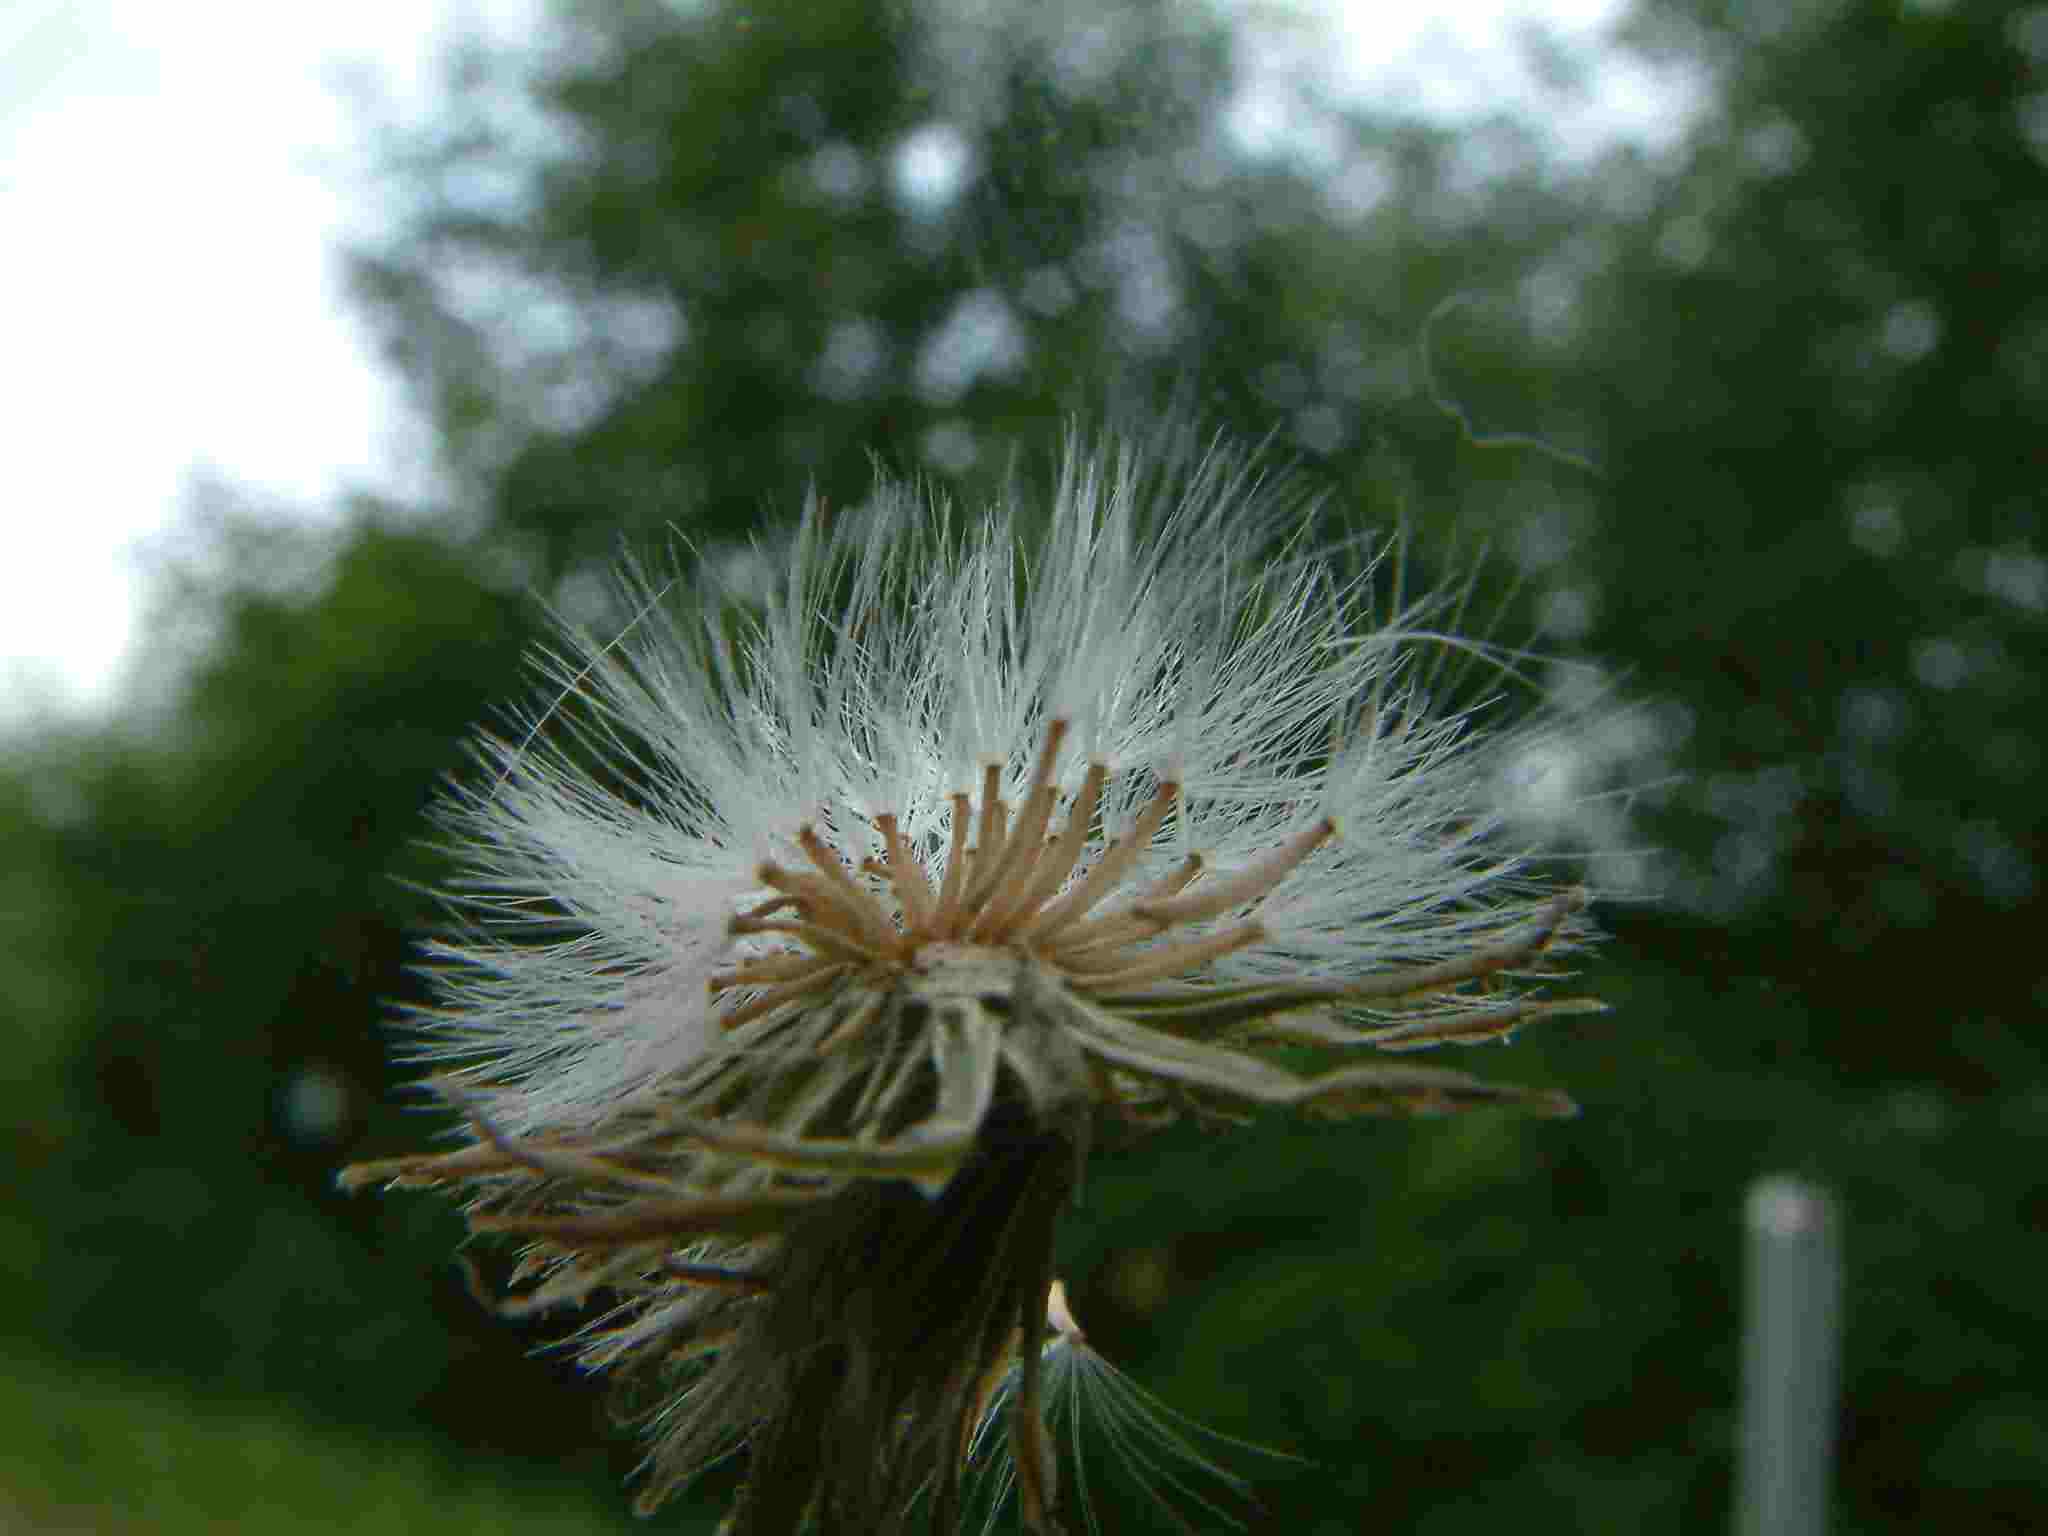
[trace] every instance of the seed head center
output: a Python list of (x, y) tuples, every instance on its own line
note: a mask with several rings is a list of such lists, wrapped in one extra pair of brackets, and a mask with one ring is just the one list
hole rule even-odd
[(1334, 821), (1324, 817), (1242, 871), (1209, 879), (1203, 856), (1191, 852), (1172, 869), (1100, 912), (1128, 883), (1179, 798), (1180, 785), (1163, 779), (1126, 832), (1096, 845), (1091, 836), (1110, 768), (1092, 759), (1057, 831), (1052, 824), (1060, 799), (1054, 771), (1070, 725), (1057, 717), (1048, 723), (1031, 782), (1017, 807), (1003, 797), (999, 763), (984, 768), (979, 804), (966, 790), (952, 793), (949, 849), (936, 887), (892, 812), (872, 817), (882, 852), (853, 866), (809, 823), (795, 837), (807, 868), (764, 862), (757, 875), (776, 895), (731, 921), (733, 935), (780, 935), (787, 945), (773, 954), (752, 957), (711, 979), (713, 996), (735, 988), (761, 989), (722, 1020), (730, 1028), (770, 1013), (856, 973), (881, 978), (914, 970), (925, 945), (962, 945), (1014, 949), (1050, 967), (1081, 991), (1107, 995), (1195, 971), (1265, 938), (1266, 930), (1253, 919), (1159, 944), (1171, 930), (1209, 922), (1260, 900), (1337, 831)]

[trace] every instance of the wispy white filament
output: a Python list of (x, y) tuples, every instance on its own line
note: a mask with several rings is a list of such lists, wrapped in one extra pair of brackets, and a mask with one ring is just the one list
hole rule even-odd
[[(1048, 1301), (1049, 1327), (1042, 1354), (1046, 1424), (1053, 1439), (1064, 1443), (1088, 1531), (1100, 1533), (1089, 1485), (1091, 1455), (1113, 1482), (1141, 1495), (1155, 1513), (1181, 1531), (1247, 1529), (1240, 1512), (1255, 1508), (1248, 1482), (1231, 1465), (1255, 1460), (1293, 1461), (1287, 1453), (1223, 1435), (1182, 1415), (1095, 1351), (1073, 1316), (1062, 1283), (1056, 1281)], [(998, 1431), (1013, 1408), (1017, 1373), (1013, 1367), (995, 1386), (969, 1449), (981, 1472), (978, 1491), (987, 1507), (982, 1536), (998, 1531), (1018, 1480), (1008, 1441)]]

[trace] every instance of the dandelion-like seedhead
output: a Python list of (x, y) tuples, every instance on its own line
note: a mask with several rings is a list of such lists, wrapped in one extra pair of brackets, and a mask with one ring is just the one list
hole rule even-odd
[(1504, 840), (1503, 785), (1569, 726), (1540, 701), (1511, 723), (1515, 659), (1455, 634), (1458, 593), (1403, 597), (1398, 560), (1357, 540), (1318, 544), (1312, 506), (1225, 451), (1185, 458), (1073, 446), (1042, 519), (1012, 505), (966, 520), (901, 484), (836, 519), (812, 504), (765, 599), (741, 604), (706, 577), (628, 581), (633, 621), (609, 643), (571, 634), (542, 711), (516, 737), (483, 746), (484, 774), (442, 810), (465, 874), (452, 892), (466, 930), (435, 948), (440, 1003), (420, 1019), (419, 1049), (471, 1130), (461, 1149), (355, 1167), (349, 1179), (456, 1185), (475, 1229), (523, 1242), (521, 1309), (596, 1303), (601, 1313), (574, 1340), (585, 1361), (653, 1386), (647, 1506), (742, 1445), (748, 1477), (729, 1525), (735, 1536), (953, 1528), (964, 1469), (999, 1402), (1025, 1528), (1062, 1530), (1060, 1478), (1044, 1415), (1045, 1377), (1068, 1335), (1049, 1314), (1055, 1229), (1100, 1127), (1232, 1122), (1263, 1105), (1329, 1118), (1505, 1105), (1565, 1114), (1568, 1100), (1413, 1061), (1412, 1050), (1503, 1038), (1536, 1018), (1598, 1006), (1543, 991), (1545, 969), (1584, 938), (1580, 891), (1551, 889), (1537, 860)]

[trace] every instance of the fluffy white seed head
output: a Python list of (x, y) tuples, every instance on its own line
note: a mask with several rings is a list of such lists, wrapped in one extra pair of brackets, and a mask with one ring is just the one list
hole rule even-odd
[(1188, 1113), (1213, 1126), (1269, 1105), (1327, 1118), (1509, 1106), (1567, 1114), (1564, 1097), (1409, 1061), (1408, 1051), (1500, 1039), (1530, 1021), (1599, 1007), (1545, 992), (1553, 957), (1579, 940), (1584, 891), (1547, 889), (1539, 853), (1516, 840), (1531, 820), (1530, 770), (1543, 769), (1542, 817), (1563, 822), (1587, 803), (1578, 745), (1616, 736), (1601, 701), (1530, 687), (1521, 657), (1462, 634), (1462, 590), (1407, 594), (1399, 551), (1352, 534), (1242, 459), (1073, 445), (1048, 503), (1026, 498), (965, 519), (912, 487), (885, 483), (866, 506), (836, 515), (813, 503), (766, 579), (723, 587), (715, 565), (626, 582), (629, 621), (607, 639), (566, 630), (543, 708), (482, 753), (487, 772), (444, 807), (464, 928), (438, 946), (440, 1000), (421, 1017), (420, 1049), (471, 1132), (458, 1149), (354, 1165), (343, 1180), (457, 1185), (473, 1232), (523, 1242), (508, 1311), (603, 1304), (575, 1341), (586, 1363), (667, 1388), (652, 1415), (646, 1508), (743, 1444), (749, 1472), (731, 1518), (736, 1536), (793, 1536), (816, 1523), (892, 1534), (923, 1506), (941, 1529), (958, 1513), (995, 1383), (1009, 1446), (1001, 1465), (1027, 1530), (1053, 1532), (1086, 1489), (1063, 1490), (1054, 1430), (1071, 1387), (1094, 1383), (1125, 1449), (1162, 1476), (1200, 1449), (1089, 1354), (1052, 1281), (1057, 1230), (1099, 1125), (1151, 1128)]
[[(424, 1021), (422, 1054), (452, 1068), (509, 1135), (583, 1130), (740, 1038), (731, 1027), (779, 985), (799, 989), (824, 940), (747, 922), (835, 862), (869, 905), (834, 920), (893, 965), (952, 933), (932, 914), (984, 843), (992, 783), (1008, 824), (1044, 808), (1005, 890), (1016, 919), (977, 930), (1025, 951), (1047, 947), (1032, 927), (1137, 827), (1144, 837), (1095, 915), (1155, 913), (1126, 923), (1117, 961), (1177, 995), (1256, 981), (1347, 988), (1399, 969), (1442, 965), (1542, 920), (1552, 905), (1527, 850), (1505, 842), (1501, 790), (1513, 762), (1565, 728), (1520, 679), (1512, 656), (1451, 634), (1458, 593), (1402, 595), (1400, 559), (1383, 544), (1330, 537), (1313, 504), (1221, 451), (1176, 466), (1128, 449), (1071, 447), (1048, 512), (1004, 504), (970, 520), (912, 486), (885, 482), (866, 506), (834, 515), (810, 505), (764, 601), (722, 591), (713, 567), (627, 582), (631, 621), (613, 638), (568, 632), (542, 711), (482, 752), (489, 771), (443, 812), (465, 870), (453, 894), (469, 920), (463, 934), (437, 946), (442, 1000)], [(1296, 861), (1216, 910), (1173, 909), (1294, 847)], [(1202, 875), (1185, 895), (1161, 902), (1155, 892), (1196, 855)], [(1551, 916), (1550, 952), (1572, 941), (1576, 918)], [(1069, 858), (1053, 847), (1075, 817), (1086, 817)]]

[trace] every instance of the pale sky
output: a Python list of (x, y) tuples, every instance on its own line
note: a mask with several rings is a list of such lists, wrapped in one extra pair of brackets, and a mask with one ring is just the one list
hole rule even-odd
[[(0, 426), (0, 513), (10, 534), (0, 566), (0, 727), (45, 710), (106, 709), (125, 658), (137, 646), (138, 551), (174, 524), (192, 474), (206, 471), (316, 519), (351, 485), (401, 490), (421, 484), (422, 441), (343, 301), (333, 244), (366, 216), (335, 169), (350, 158), (353, 119), (330, 82), (351, 63), (374, 68), (401, 103), (430, 102), (432, 42), (455, 17), (482, 14), (508, 30), (535, 0), (356, 0), (351, 6), (286, 6), (255, 0), (8, 0), (0, 12)], [(1274, 79), (1310, 67), (1359, 95), (1394, 92), (1402, 103), (1448, 117), (1540, 96), (1535, 78), (1514, 61), (1514, 28), (1538, 16), (1564, 40), (1594, 39), (1621, 9), (1616, 0), (1488, 0), (1396, 8), (1371, 0), (1315, 0), (1344, 42), (1337, 50), (1308, 47), (1299, 28), (1274, 32), (1257, 56)], [(1593, 93), (1595, 106), (1554, 119), (1575, 150), (1670, 118), (1651, 80), (1618, 71)], [(1252, 99), (1241, 114), (1245, 135), (1270, 134), (1279, 115)]]

